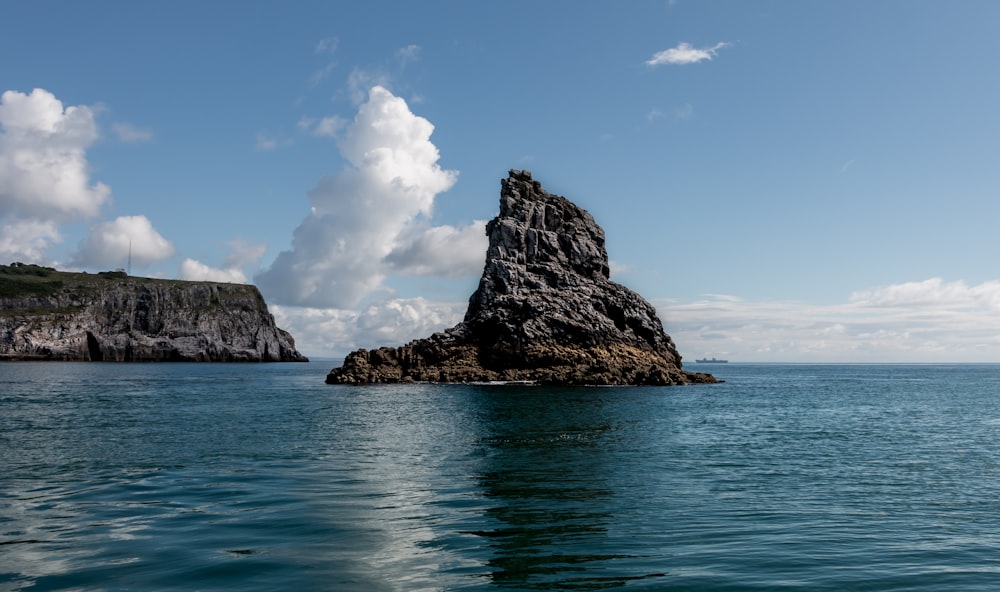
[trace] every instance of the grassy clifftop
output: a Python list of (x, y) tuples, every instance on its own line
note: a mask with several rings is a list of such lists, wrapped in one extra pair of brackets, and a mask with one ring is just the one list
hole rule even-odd
[(64, 289), (76, 290), (86, 293), (95, 294), (112, 285), (121, 284), (170, 285), (182, 286), (194, 283), (213, 283), (128, 276), (124, 271), (108, 271), (91, 274), (84, 272), (75, 272), (59, 271), (53, 268), (30, 264), (14, 263), (10, 265), (0, 265), (0, 298), (8, 298), (12, 299), (54, 295)]
[(304, 357), (296, 351), (292, 336), (277, 327), (259, 290), (253, 285), (132, 277), (121, 271), (92, 274), (60, 271), (42, 266), (15, 263), (11, 265), (0, 265), (0, 359), (32, 359), (130, 361), (304, 361)]

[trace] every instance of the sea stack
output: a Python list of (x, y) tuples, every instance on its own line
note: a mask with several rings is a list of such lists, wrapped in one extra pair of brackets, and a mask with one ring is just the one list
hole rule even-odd
[(528, 171), (512, 170), (501, 183), (500, 214), (485, 226), (489, 241), (484, 270), (477, 290), (472, 294), (464, 320), (451, 329), (401, 346), (355, 351), (346, 356), (343, 366), (330, 371), (325, 382), (332, 384), (354, 384), (412, 382), (525, 382), (554, 385), (675, 385), (716, 382), (712, 375), (683, 371), (680, 356), (652, 306), (638, 294), (610, 280), (604, 232), (589, 213), (567, 199), (544, 190)]

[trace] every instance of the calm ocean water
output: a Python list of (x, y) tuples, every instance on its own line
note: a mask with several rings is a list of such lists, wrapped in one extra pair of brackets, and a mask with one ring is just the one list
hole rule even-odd
[(726, 384), (677, 388), (549, 388), (421, 385), (355, 388), (324, 385), (325, 363), (264, 365), (0, 363), (0, 590), (586, 590), (620, 588), (643, 590), (1000, 590), (1000, 365), (722, 365), (710, 367)]

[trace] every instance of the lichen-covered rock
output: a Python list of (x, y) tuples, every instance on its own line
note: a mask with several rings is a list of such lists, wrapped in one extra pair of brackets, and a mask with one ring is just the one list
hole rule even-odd
[(130, 277), (122, 273), (91, 275), (51, 271), (39, 277), (0, 275), (0, 321), (0, 359), (66, 360), (79, 361), (170, 361), (253, 362), (308, 361), (296, 348), (291, 335), (277, 327), (260, 293), (255, 286), (207, 282), (191, 282)]
[(610, 280), (604, 232), (590, 214), (565, 198), (545, 191), (529, 172), (513, 170), (502, 182), (499, 215), (486, 226), (489, 242), (484, 271), (477, 290), (473, 293), (463, 322), (444, 332), (400, 346), (356, 351), (348, 355), (342, 366), (331, 371), (326, 382), (353, 384), (420, 381), (447, 382), (519, 381), (568, 385), (668, 385), (716, 381), (711, 375), (684, 371), (675, 345), (665, 332), (654, 308), (636, 293)]

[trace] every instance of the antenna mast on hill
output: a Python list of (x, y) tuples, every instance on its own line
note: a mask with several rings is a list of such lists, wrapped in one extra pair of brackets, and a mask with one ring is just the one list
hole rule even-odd
[(132, 242), (130, 238), (129, 245), (128, 256), (127, 271), (127, 275), (131, 276), (131, 262)]

